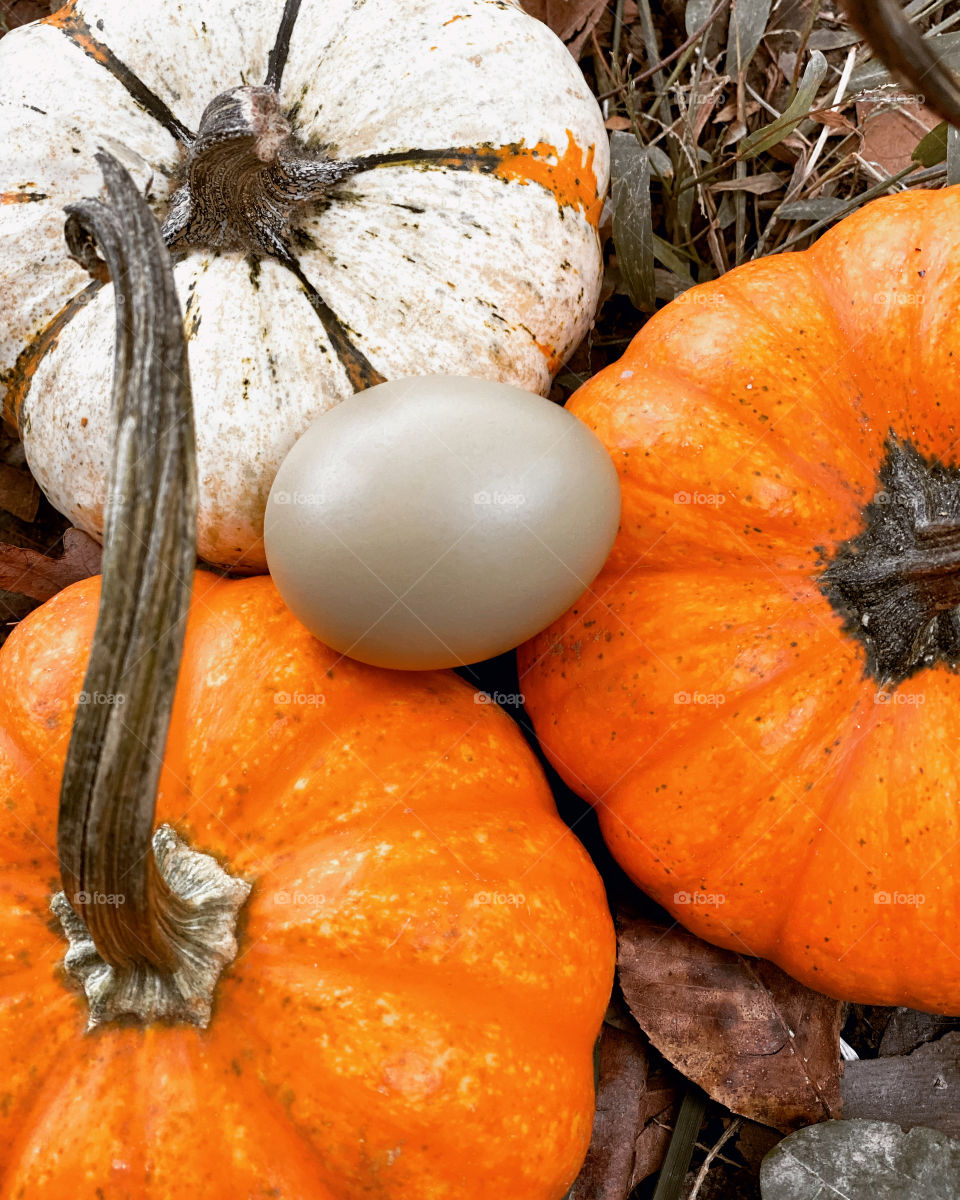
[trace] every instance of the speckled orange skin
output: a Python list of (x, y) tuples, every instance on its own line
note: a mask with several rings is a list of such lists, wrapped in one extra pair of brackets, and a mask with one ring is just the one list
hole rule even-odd
[(865, 1002), (960, 1013), (960, 677), (943, 666), (921, 671), (883, 702), (860, 642), (848, 635), (819, 588), (820, 554), (860, 531), (889, 429), (949, 463), (960, 458), (960, 190), (884, 198), (840, 224), (807, 252), (761, 259), (689, 293), (652, 318), (622, 357), (579, 390), (569, 405), (606, 443), (621, 473), (624, 519), (604, 572), (570, 612), (521, 649), (521, 686), (543, 747), (569, 784), (597, 805), (605, 838), (630, 876), (694, 932), (722, 946), (771, 959), (803, 982), (828, 994)]
[(0, 1196), (5, 1200), (238, 1200), (267, 1196), (287, 1200), (559, 1200), (577, 1171), (589, 1141), (593, 1103), (592, 1049), (613, 980), (614, 937), (601, 882), (580, 844), (558, 818), (542, 772), (509, 718), (450, 672), (392, 673), (343, 660), (314, 639), (289, 615), (268, 577), (231, 582), (198, 572), (157, 811), (200, 849), (215, 853), (255, 886), (243, 918), (240, 954), (219, 984), (211, 1027), (104, 1028), (85, 1035), (86, 1002), (65, 986), (59, 966), (66, 946), (46, 907), (59, 882), (55, 852), (57, 795), (70, 726), (95, 624), (100, 581), (91, 578), (65, 590), (21, 623), (0, 654), (0, 1064)]

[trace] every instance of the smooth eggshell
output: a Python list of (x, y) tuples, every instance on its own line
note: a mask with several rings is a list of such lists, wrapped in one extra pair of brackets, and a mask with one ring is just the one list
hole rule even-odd
[(602, 567), (616, 536), (620, 511), (619, 477), (604, 446), (580, 420), (546, 399), (508, 385), (476, 378), (425, 376), (387, 382), (353, 396), (324, 414), (307, 429), (283, 460), (268, 498), (265, 521), (266, 557), (275, 583), (292, 612), (322, 641), (348, 656), (380, 666), (408, 669), (447, 667), (478, 661), (510, 649), (550, 624), (582, 594)]

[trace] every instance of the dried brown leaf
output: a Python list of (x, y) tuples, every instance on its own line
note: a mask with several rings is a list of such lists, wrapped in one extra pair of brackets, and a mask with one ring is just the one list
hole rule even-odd
[(709, 91), (699, 94), (691, 104), (691, 110), (689, 119), (691, 140), (694, 145), (698, 143), (704, 128), (710, 119), (715, 107), (722, 97), (724, 89), (723, 84), (714, 84)]
[(55, 559), (30, 549), (8, 544), (0, 544), (0, 589), (26, 596), (36, 600), (45, 601), (70, 584), (100, 572), (101, 548), (96, 541), (78, 529), (71, 529), (64, 534), (62, 554)]
[(861, 157), (877, 166), (886, 174), (892, 175), (911, 165), (913, 152), (924, 136), (939, 123), (939, 117), (930, 109), (915, 102), (903, 103), (896, 108), (885, 107), (874, 101), (857, 102), (857, 113), (863, 137)]
[(669, 1141), (676, 1090), (671, 1081), (653, 1066), (648, 1042), (630, 1021), (631, 1029), (605, 1024), (602, 1031), (599, 1052), (599, 1079), (591, 1145), (583, 1168), (568, 1196), (568, 1200), (625, 1200), (636, 1185), (660, 1167)]
[(0, 35), (18, 26), (48, 17), (55, 9), (60, 7), (59, 3), (51, 5), (43, 0), (6, 0), (0, 6)]
[(711, 185), (711, 192), (719, 192), (744, 191), (752, 194), (763, 195), (782, 190), (784, 186), (784, 179), (772, 171), (741, 179), (724, 180)]
[(857, 132), (859, 127), (847, 117), (836, 110), (826, 109), (817, 112), (812, 112), (809, 117), (814, 123), (819, 124), (844, 135)]
[[(741, 109), (737, 101), (730, 101), (713, 116), (713, 123), (726, 124), (733, 120)], [(746, 118), (752, 117), (762, 109), (759, 102), (751, 100), (742, 104), (742, 110)]]
[(579, 32), (581, 40), (586, 38), (598, 23), (606, 8), (607, 0), (522, 0), (523, 8), (529, 13), (549, 26), (564, 42), (568, 42)]
[(770, 963), (711, 946), (676, 926), (668, 927), (643, 919), (621, 920), (619, 940), (620, 985), (632, 1013), (657, 1050), (712, 1097), (738, 1114), (785, 1131), (839, 1115), (841, 1106), (839, 1085), (840, 1061), (839, 1051), (840, 1003), (805, 988)]
[(0, 507), (23, 521), (32, 522), (36, 517), (40, 500), (40, 489), (28, 471), (22, 470), (0, 463)]

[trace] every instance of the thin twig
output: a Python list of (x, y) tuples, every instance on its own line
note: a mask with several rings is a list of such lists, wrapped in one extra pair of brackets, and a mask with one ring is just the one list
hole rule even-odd
[(724, 1145), (743, 1124), (743, 1118), (736, 1116), (708, 1153), (696, 1176), (687, 1200), (695, 1200), (713, 1162)]

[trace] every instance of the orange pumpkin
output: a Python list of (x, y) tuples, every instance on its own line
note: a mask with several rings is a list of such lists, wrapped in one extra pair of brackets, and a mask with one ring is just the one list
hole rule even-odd
[(99, 579), (74, 584), (24, 620), (0, 653), (0, 807), (2, 995), (0, 1007), (0, 1195), (62, 1200), (282, 1196), (287, 1200), (560, 1198), (576, 1173), (589, 1142), (593, 1101), (592, 1049), (612, 983), (614, 942), (602, 885), (583, 849), (558, 817), (541, 771), (512, 721), (453, 674), (385, 672), (342, 659), (313, 638), (290, 616), (267, 577), (232, 582), (197, 573), (156, 813), (255, 886), (241, 919), (240, 954), (218, 984), (210, 1026), (106, 1024), (86, 1035), (87, 1001), (66, 987), (60, 965), (66, 944), (48, 909), (57, 881), (56, 824), (59, 779), (97, 615)]
[(720, 945), (769, 959), (826, 994), (862, 1001), (960, 1013), (960, 926), (956, 881), (960, 850), (960, 673), (960, 329), (960, 190), (882, 198), (840, 224), (807, 252), (759, 259), (681, 297), (649, 321), (621, 359), (578, 390), (570, 406), (605, 442), (621, 473), (622, 527), (604, 571), (572, 610), (521, 650), (522, 689), (543, 747), (569, 784), (598, 806), (604, 836), (629, 875), (693, 931)]

